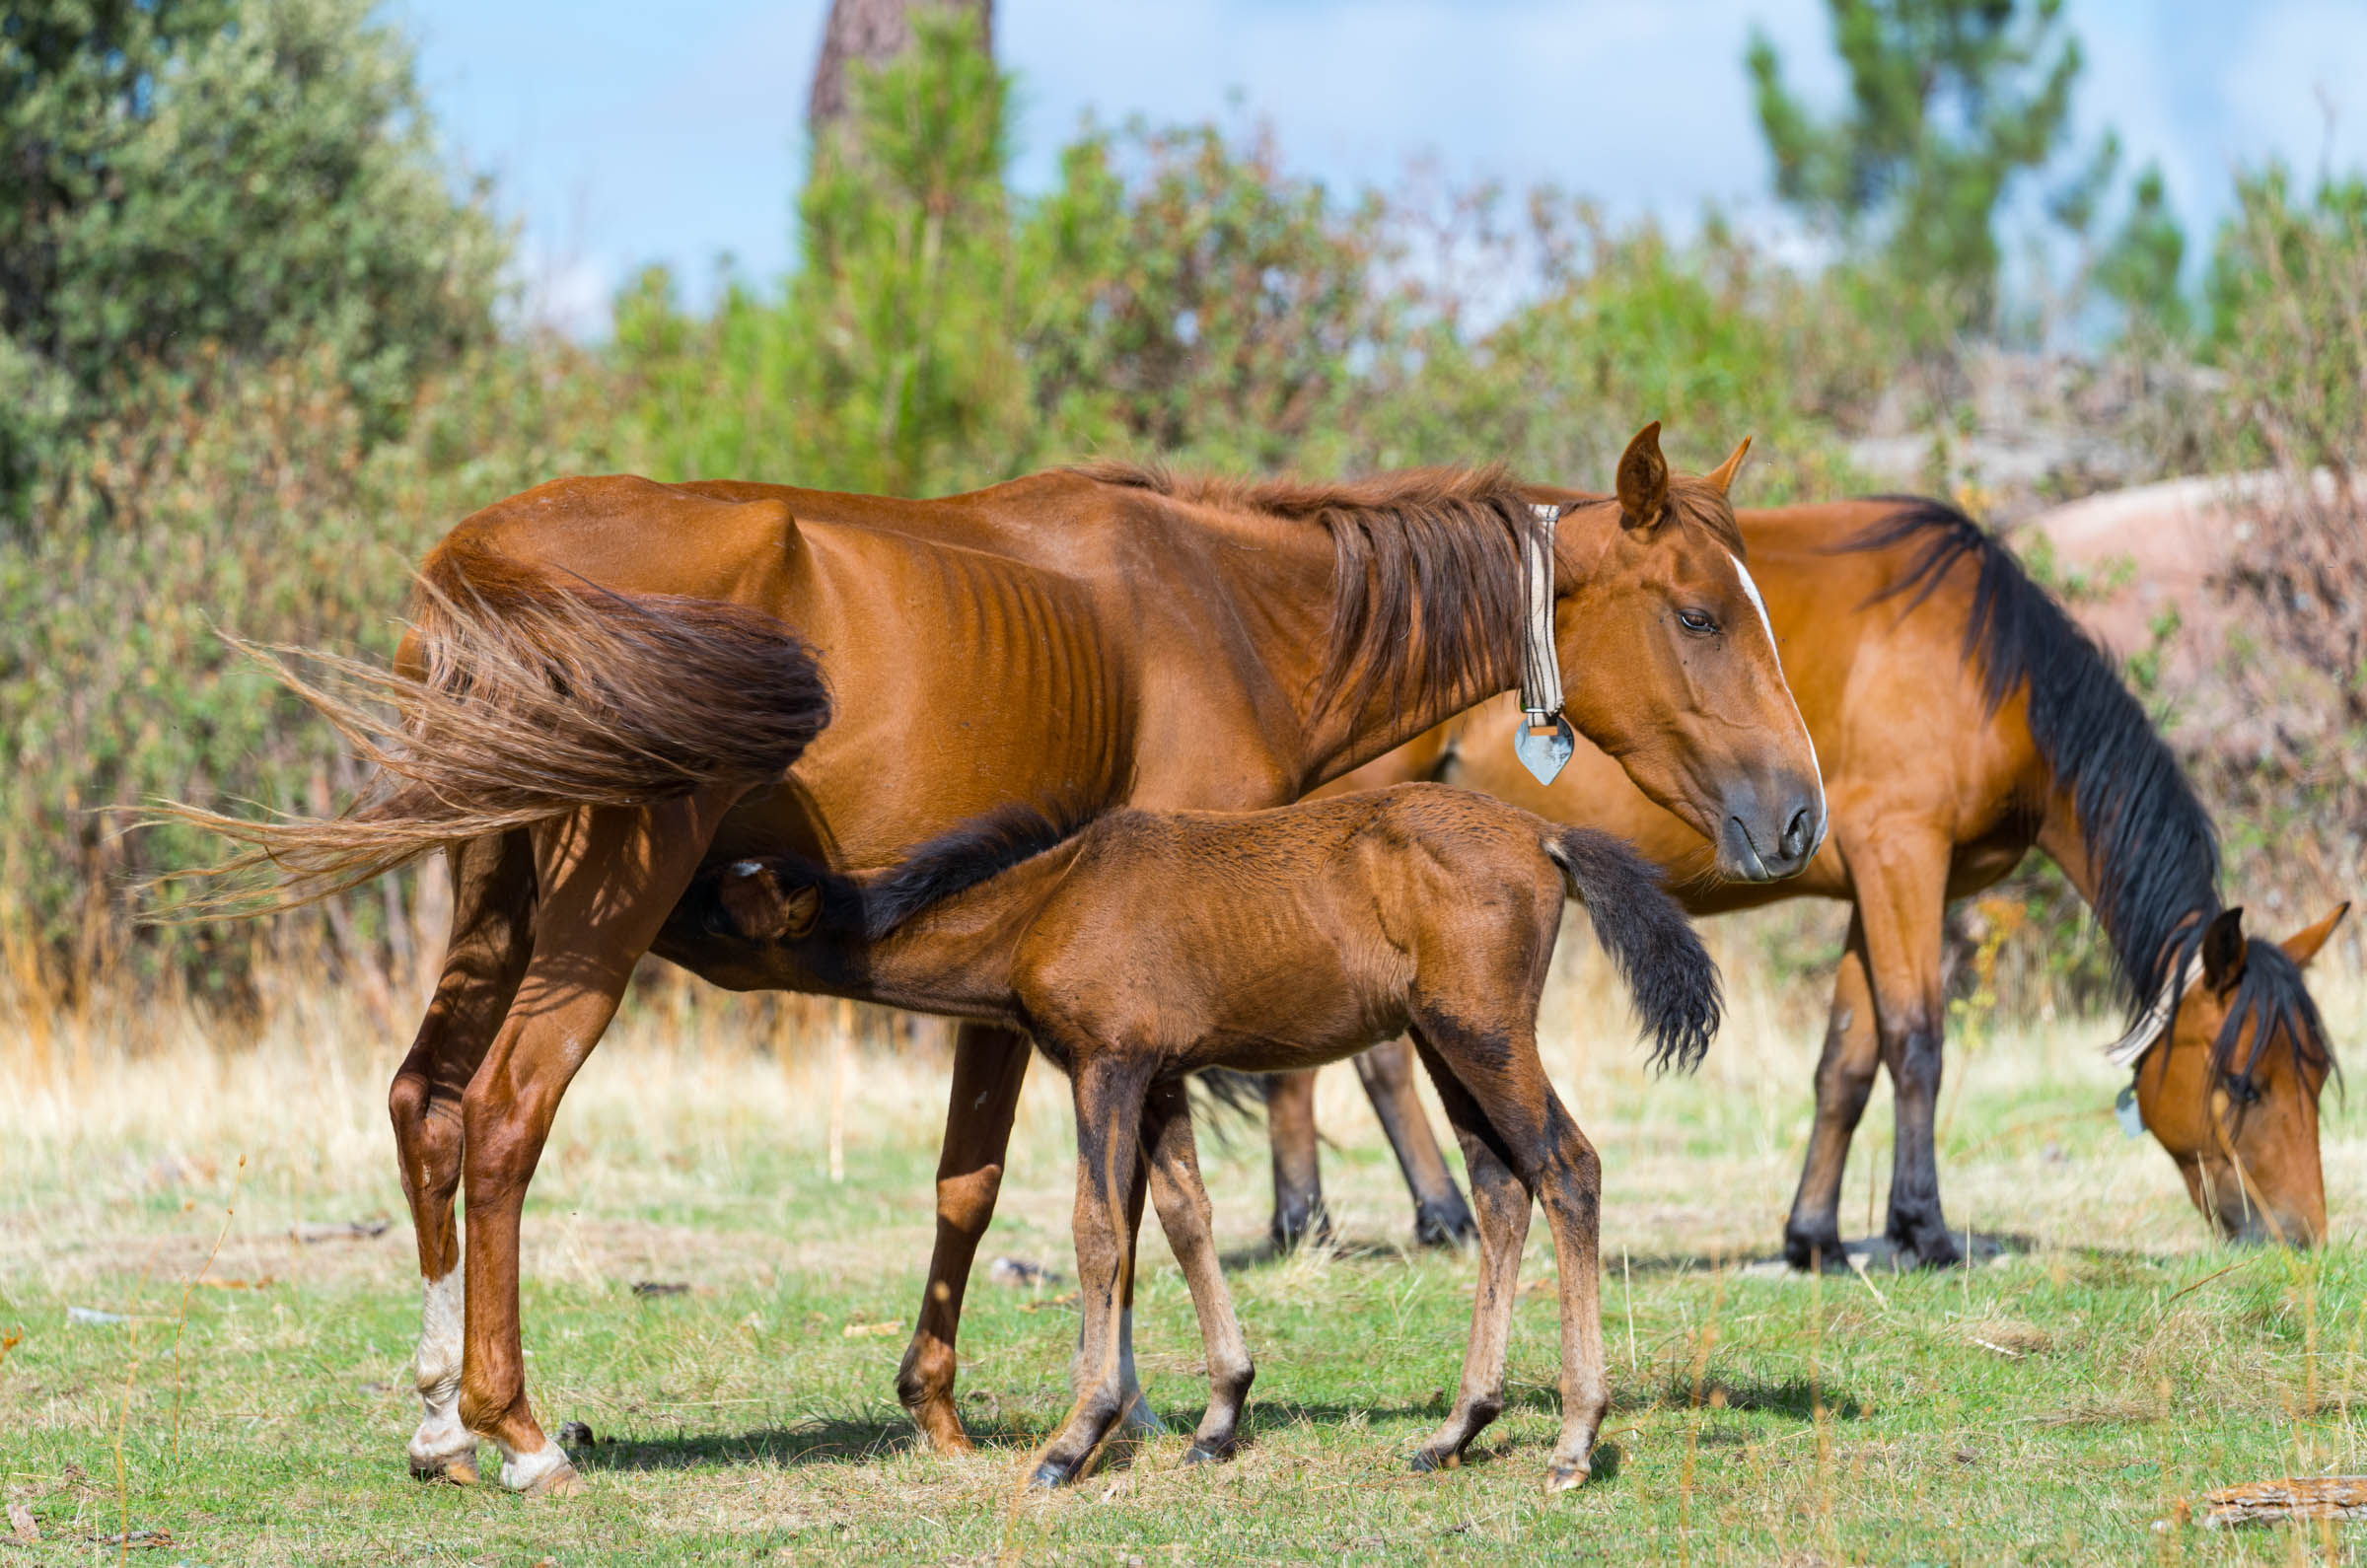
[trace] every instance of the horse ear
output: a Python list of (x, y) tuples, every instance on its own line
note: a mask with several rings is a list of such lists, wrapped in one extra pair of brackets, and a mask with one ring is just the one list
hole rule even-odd
[(2246, 959), (2246, 940), (2242, 929), (2241, 906), (2223, 910), (2205, 929), (2200, 944), (2203, 979), (2213, 992), (2224, 993), (2232, 989), (2242, 977)]
[(785, 940), (802, 940), (813, 928), (819, 916), (821, 898), (819, 888), (807, 884), (787, 895), (781, 903), (781, 921)]
[(1623, 512), (1622, 523), (1627, 528), (1648, 528), (1659, 521), (1666, 504), (1669, 487), (1669, 471), (1658, 442), (1660, 422), (1656, 420), (1646, 426), (1631, 440), (1619, 462), (1616, 472), (1616, 492)]
[(2347, 913), (2349, 905), (2346, 900), (2318, 922), (2282, 941), (2279, 945), (2297, 965), (2307, 965), (2316, 956)]
[(1752, 437), (1746, 435), (1725, 463), (1707, 476), (1707, 482), (1715, 486), (1722, 495), (1729, 493), (1732, 481), (1738, 472), (1752, 444)]

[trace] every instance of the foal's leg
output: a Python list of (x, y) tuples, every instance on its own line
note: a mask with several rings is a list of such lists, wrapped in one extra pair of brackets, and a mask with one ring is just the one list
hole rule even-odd
[(1961, 1258), (1942, 1212), (1936, 1166), (1936, 1110), (1941, 1082), (1944, 1013), (1941, 967), (1946, 880), (1950, 848), (1944, 836), (1892, 834), (1867, 843), (1843, 845), (1861, 911), (1869, 980), (1880, 1038), (1881, 1055), (1894, 1087), (1896, 1126), (1887, 1235), (1925, 1266), (1952, 1266)]
[(704, 792), (648, 807), (583, 809), (533, 832), (538, 898), (534, 912), (535, 950), (507, 1017), (464, 1097), (466, 1195), (466, 1331), (460, 1413), (468, 1429), (494, 1441), (503, 1451), (503, 1484), (533, 1493), (569, 1492), (580, 1484), (564, 1451), (545, 1436), (527, 1401), (519, 1326), (519, 1231), (524, 1199), (563, 1093), (611, 1019), (630, 973), (683, 891), (734, 793)]
[(957, 1370), (956, 1342), (964, 1298), (978, 1247), (993, 1214), (1030, 1053), (1028, 1038), (1011, 1030), (965, 1023), (958, 1033), (945, 1137), (938, 1167), (936, 1235), (922, 1308), (897, 1379), (898, 1396), (933, 1449), (941, 1453), (968, 1452), (973, 1447), (963, 1428), (953, 1395)]
[[(1522, 1189), (1542, 1199), (1554, 1241), (1562, 1340), (1560, 1378), (1562, 1427), (1548, 1467), (1547, 1490), (1556, 1492), (1583, 1483), (1590, 1471), (1594, 1442), (1609, 1408), (1610, 1394), (1600, 1318), (1599, 1211), (1601, 1186), (1599, 1158), (1558, 1100), (1542, 1070), (1531, 1026), (1508, 1019), (1497, 1028), (1468, 1032), (1485, 1050), (1456, 1051), (1452, 1060), (1464, 1108), (1446, 1094), (1448, 1061), (1424, 1043), (1424, 1057), (1454, 1116), (1476, 1115), (1489, 1147), (1512, 1168)], [(1495, 1388), (1501, 1390), (1503, 1341), (1509, 1330), (1510, 1294), (1495, 1307), (1500, 1317), (1492, 1326)], [(1479, 1339), (1478, 1311), (1474, 1308), (1474, 1345)], [(1433, 1028), (1441, 1033), (1449, 1027), (1441, 1019)]]
[(1838, 1207), (1849, 1146), (1871, 1091), (1880, 1061), (1879, 1031), (1868, 978), (1862, 918), (1854, 912), (1836, 977), (1827, 1035), (1815, 1080), (1815, 1118), (1800, 1182), (1785, 1230), (1785, 1256), (1796, 1269), (1839, 1262), (1843, 1256)]
[(1273, 1172), (1274, 1205), (1269, 1235), (1276, 1249), (1288, 1250), (1307, 1241), (1327, 1241), (1332, 1232), (1322, 1193), (1318, 1135), (1314, 1116), (1316, 1074), (1312, 1070), (1274, 1073), (1266, 1077), (1266, 1107)]
[(1115, 1061), (1087, 1047), (1070, 1053), (1079, 1152), (1073, 1218), (1083, 1327), (1076, 1400), (1061, 1429), (1042, 1449), (1031, 1484), (1048, 1488), (1076, 1479), (1124, 1411), (1119, 1321), (1133, 1269), (1127, 1209), (1129, 1190), (1140, 1162), (1139, 1132), (1150, 1068), (1119, 1056)]
[(1370, 1048), (1353, 1058), (1356, 1071), (1397, 1156), (1416, 1205), (1416, 1241), (1422, 1246), (1459, 1246), (1476, 1236), (1473, 1218), (1444, 1160), (1414, 1086), (1412, 1048), (1400, 1037)]
[(1464, 1150), (1477, 1221), (1479, 1268), (1471, 1324), (1455, 1404), (1444, 1422), (1410, 1459), (1416, 1471), (1456, 1467), (1468, 1444), (1501, 1412), (1508, 1340), (1520, 1259), (1531, 1216), (1532, 1195), (1515, 1175), (1510, 1154), (1472, 1097), (1418, 1031), (1412, 1037)]
[(1213, 1236), (1211, 1207), (1199, 1173), (1186, 1086), (1179, 1080), (1156, 1083), (1145, 1101), (1143, 1138), (1153, 1199), (1170, 1246), (1186, 1279), (1201, 1329), (1210, 1385), (1210, 1400), (1184, 1461), (1188, 1463), (1229, 1459), (1236, 1450), (1238, 1423), (1255, 1371), (1223, 1275)]
[(456, 844), (449, 853), (455, 906), (442, 975), (413, 1044), (392, 1083), (389, 1099), (401, 1183), (411, 1212), (423, 1286), (422, 1330), (413, 1365), (424, 1415), (407, 1447), (411, 1471), (417, 1478), (476, 1481), (476, 1440), (462, 1424), (458, 1411), (463, 1350), (463, 1290), (454, 1201), (462, 1172), (462, 1107), (465, 1091), (508, 1010), (531, 952), (532, 861), (525, 833), (516, 832)]

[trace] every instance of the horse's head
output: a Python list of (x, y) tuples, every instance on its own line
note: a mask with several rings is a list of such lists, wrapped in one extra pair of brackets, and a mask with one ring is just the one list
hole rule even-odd
[(1765, 883), (1805, 869), (1826, 835), (1826, 803), (1813, 744), (1783, 677), (1765, 608), (1743, 561), (1743, 543), (1726, 491), (1750, 444), (1747, 439), (1717, 470), (1705, 476), (1672, 476), (1659, 449), (1657, 421), (1635, 436), (1618, 464), (1615, 498), (1574, 508), (1570, 516), (1596, 525), (1564, 530), (1563, 556), (1584, 575), (1557, 623), (1557, 641), (1572, 721), (1595, 745), (1618, 760), (1637, 786), (1715, 845), (1718, 873), (1732, 880)]
[(2175, 1160), (2197, 1209), (2229, 1240), (2314, 1246), (2326, 1235), (2326, 1206), (2320, 1157), (2319, 1097), (2333, 1064), (2321, 1021), (2300, 973), (2347, 911), (2347, 903), (2279, 945), (2244, 936), (2240, 909), (2226, 909), (2206, 926), (2198, 942), (2198, 972), (2180, 997), (2164, 1033), (2138, 1061), (2135, 1085), (2143, 1122)]

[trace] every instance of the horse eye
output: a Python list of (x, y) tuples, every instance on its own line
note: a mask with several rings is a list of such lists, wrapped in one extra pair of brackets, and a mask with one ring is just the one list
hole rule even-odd
[(1717, 622), (1709, 613), (1696, 609), (1682, 609), (1678, 616), (1682, 625), (1689, 632), (1704, 635), (1717, 631)]
[(2246, 1105), (2257, 1104), (2260, 1098), (2260, 1091), (2247, 1075), (2228, 1074), (2225, 1081), (2228, 1092), (2232, 1100), (2239, 1105)]

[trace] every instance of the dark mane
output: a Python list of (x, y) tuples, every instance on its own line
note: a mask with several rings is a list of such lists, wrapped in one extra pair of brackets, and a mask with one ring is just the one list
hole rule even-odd
[(1457, 692), (1474, 703), (1517, 680), (1523, 600), (1520, 539), (1536, 523), (1525, 492), (1502, 465), (1414, 469), (1338, 483), (1311, 484), (1279, 479), (1180, 478), (1162, 469), (1103, 463), (1080, 470), (1096, 479), (1221, 509), (1260, 513), (1325, 527), (1334, 547), (1334, 590), (1327, 639), (1328, 651), (1313, 692), (1314, 713), (1360, 710), (1377, 697), (1399, 702), (1409, 686)]
[[(1961, 561), (1972, 559), (1977, 572), (1964, 637), (1964, 656), (1979, 665), (1985, 702), (1992, 716), (2016, 693), (2027, 690), (2029, 732), (2055, 783), (2070, 795), (2097, 884), (2094, 910), (2108, 937), (2132, 1024), (2152, 1004), (2222, 907), (2217, 889), (2219, 857), (2214, 827), (2174, 757), (2108, 656), (2027, 573), (2004, 544), (1955, 507), (1924, 497), (1880, 497), (1896, 510), (1833, 548), (1843, 551), (1877, 550), (1920, 540), (1921, 552), (1872, 603), (1903, 598), (1902, 617), (1920, 607)], [(2256, 941), (2219, 1052), (2231, 1051), (2241, 1016), (2309, 1026), (2293, 1034), (2296, 1052), (2325, 1052), (2325, 1037), (2297, 967), (2272, 944)]]
[[(1502, 465), (1420, 468), (1334, 483), (1176, 476), (1164, 468), (1101, 462), (1075, 470), (1089, 478), (1192, 503), (1321, 525), (1328, 534), (1334, 549), (1334, 593), (1327, 634), (1328, 653), (1314, 689), (1314, 712), (1358, 711), (1379, 696), (1399, 703), (1409, 686), (1456, 692), (1473, 703), (1517, 681), (1524, 606), (1520, 543), (1525, 531), (1537, 527), (1529, 490)], [(1682, 523), (1707, 531), (1740, 559), (1744, 546), (1731, 511), (1700, 481), (1678, 479), (1671, 486), (1671, 510)]]
[[(2299, 966), (2277, 943), (2258, 938), (2249, 938), (2244, 969), (2228, 1002), (2227, 1015), (2213, 1042), (2210, 1066), (2214, 1074), (2234, 1074), (2249, 1080), (2253, 1064), (2278, 1028), (2285, 1030), (2298, 1062), (2324, 1068), (2334, 1066), (2323, 1023)], [(2234, 1055), (2248, 1026), (2255, 1044), (2251, 1057), (2239, 1063)]]

